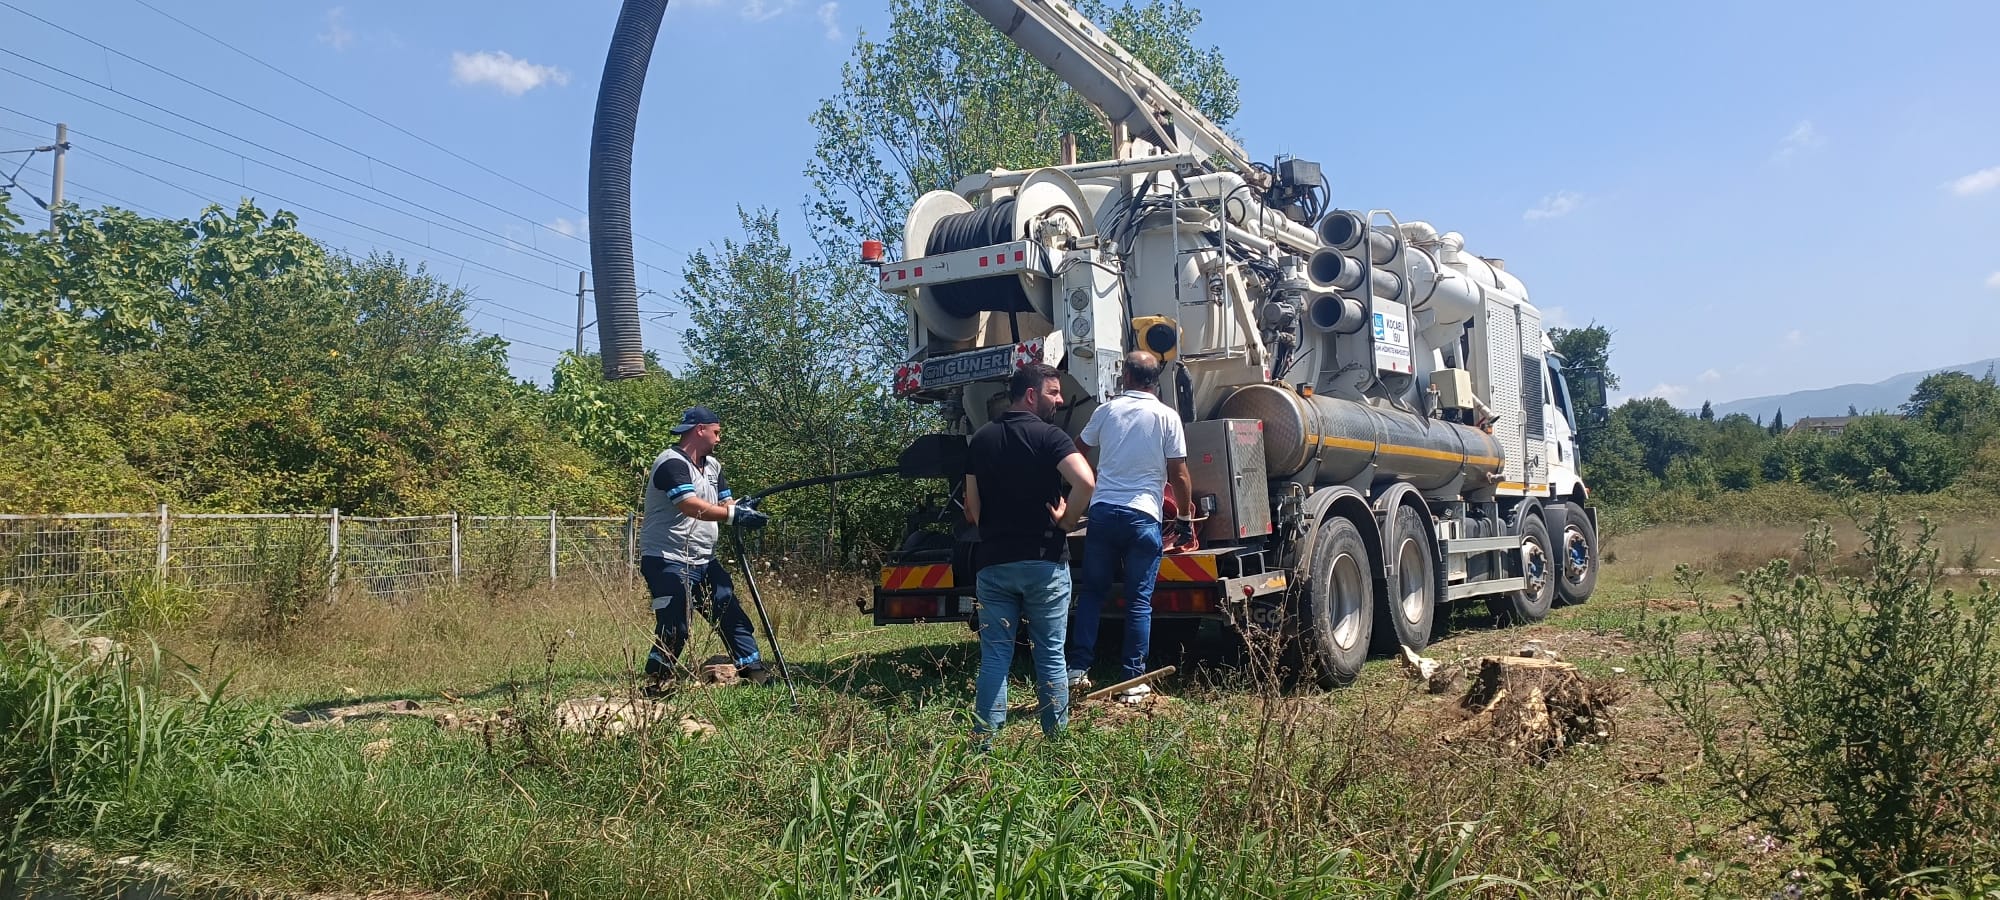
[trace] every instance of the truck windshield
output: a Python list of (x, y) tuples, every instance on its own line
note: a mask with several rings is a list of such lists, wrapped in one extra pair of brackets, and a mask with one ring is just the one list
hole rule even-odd
[(1563, 375), (1562, 357), (1552, 354), (1547, 357), (1547, 365), (1553, 402), (1569, 424), (1572, 433), (1578, 429), (1566, 380)]

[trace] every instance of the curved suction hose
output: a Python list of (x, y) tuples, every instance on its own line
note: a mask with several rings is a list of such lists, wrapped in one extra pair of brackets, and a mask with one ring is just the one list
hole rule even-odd
[(669, 0), (624, 0), (604, 67), (593, 124), (589, 184), (589, 228), (592, 269), (604, 378), (615, 380), (645, 375), (645, 360), (639, 318), (630, 207), (632, 155), (640, 97), (659, 28)]

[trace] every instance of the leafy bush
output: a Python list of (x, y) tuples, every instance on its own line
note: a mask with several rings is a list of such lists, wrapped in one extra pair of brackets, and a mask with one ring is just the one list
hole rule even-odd
[(1993, 743), (2000, 732), (2000, 592), (1985, 584), (1969, 598), (1938, 589), (1939, 567), (1933, 527), (1925, 520), (1910, 543), (1885, 510), (1863, 523), (1862, 574), (1834, 579), (1829, 572), (1836, 550), (1823, 522), (1808, 533), (1800, 566), (1781, 559), (1746, 575), (1740, 609), (1701, 598), (1694, 633), (1671, 621), (1643, 631), (1643, 662), (1657, 693), (1702, 742), (1706, 765), (1755, 820), (1780, 836), (1797, 839), (1825, 858), (1843, 886), (1881, 897), (1928, 880), (1969, 879), (1996, 874), (1989, 851), (2000, 823), (2000, 762)]

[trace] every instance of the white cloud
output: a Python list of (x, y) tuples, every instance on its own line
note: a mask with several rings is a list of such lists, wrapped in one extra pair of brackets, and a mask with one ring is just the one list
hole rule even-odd
[(346, 23), (346, 15), (344, 7), (333, 7), (325, 14), (325, 30), (316, 37), (319, 41), (330, 45), (337, 51), (345, 51), (354, 41), (357, 35)]
[(1564, 328), (1573, 327), (1574, 321), (1568, 313), (1566, 307), (1558, 306), (1553, 306), (1542, 309), (1542, 325), (1546, 328)]
[(1985, 282), (1986, 286), (1993, 289), (2000, 290), (2000, 270), (1989, 275)]
[(1717, 369), (1711, 368), (1702, 373), (1697, 377), (1697, 381), (1703, 384), (1713, 384), (1722, 380), (1724, 376)]
[(548, 227), (558, 233), (568, 236), (580, 236), (588, 231), (588, 217), (584, 216), (574, 221), (559, 217), (552, 221)]
[(1792, 329), (1782, 336), (1782, 344), (1786, 347), (1799, 347), (1806, 343), (1807, 337), (1805, 333), (1797, 329)]
[(1811, 120), (1801, 120), (1782, 140), (1774, 155), (1776, 161), (1785, 162), (1801, 153), (1824, 146), (1825, 138), (1816, 129)]
[(545, 84), (566, 85), (569, 79), (568, 73), (556, 67), (536, 64), (516, 58), (505, 52), (483, 51), (475, 53), (453, 52), (452, 57), (454, 83), (464, 85), (489, 85), (511, 96), (518, 96)]
[(1658, 397), (1678, 406), (1681, 401), (1688, 396), (1689, 390), (1686, 386), (1660, 383), (1647, 390), (1634, 395), (1636, 398)]
[(1534, 221), (1557, 218), (1571, 213), (1582, 205), (1584, 198), (1580, 193), (1564, 190), (1544, 197), (1540, 205), (1524, 212), (1522, 217), (1526, 221)]
[(838, 2), (825, 2), (818, 7), (817, 14), (818, 21), (822, 25), (826, 39), (835, 42), (843, 41), (845, 36), (837, 18), (839, 7)]
[(1950, 183), (1950, 190), (1961, 196), (1971, 196), (1992, 190), (2000, 186), (2000, 166), (1993, 166), (1956, 179)]

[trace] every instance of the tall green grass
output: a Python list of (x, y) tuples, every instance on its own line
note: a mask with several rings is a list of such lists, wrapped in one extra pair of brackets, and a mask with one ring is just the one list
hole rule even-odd
[(95, 829), (116, 829), (138, 847), (175, 831), (187, 815), (197, 811), (218, 779), (259, 770), (269, 733), (241, 709), (221, 703), (191, 678), (168, 689), (168, 667), (155, 646), (138, 659), (123, 649), (94, 661), (78, 647), (62, 651), (33, 632), (8, 639), (0, 656), (0, 864), (19, 872), (43, 839)]

